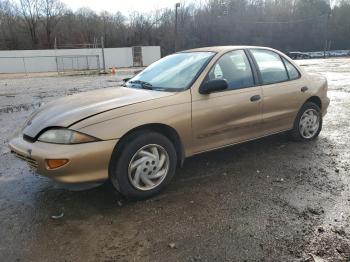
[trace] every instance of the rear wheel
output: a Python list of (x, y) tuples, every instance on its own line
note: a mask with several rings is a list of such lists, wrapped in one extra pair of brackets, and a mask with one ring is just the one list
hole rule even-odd
[(295, 120), (293, 128), (290, 132), (291, 138), (296, 141), (306, 141), (315, 139), (321, 131), (322, 127), (322, 116), (320, 108), (316, 104), (311, 102), (308, 102), (303, 105), (298, 114)]
[(175, 174), (177, 159), (175, 147), (168, 138), (161, 134), (153, 132), (139, 132), (130, 136), (124, 141), (120, 152), (114, 152), (111, 160), (110, 169), (110, 179), (115, 188), (123, 195), (130, 198), (139, 199), (144, 199), (152, 196), (160, 192), (170, 181)]

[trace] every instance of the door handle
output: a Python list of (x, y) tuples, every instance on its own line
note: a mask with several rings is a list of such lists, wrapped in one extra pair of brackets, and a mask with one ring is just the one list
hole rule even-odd
[(250, 100), (252, 102), (258, 101), (262, 98), (261, 97), (260, 95), (255, 95), (251, 97)]
[(309, 89), (307, 88), (309, 87), (305, 86), (301, 88), (301, 92), (305, 92)]

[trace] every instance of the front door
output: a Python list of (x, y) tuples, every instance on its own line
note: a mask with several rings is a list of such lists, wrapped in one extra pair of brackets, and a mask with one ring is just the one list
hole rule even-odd
[(226, 79), (229, 85), (228, 90), (204, 95), (198, 93), (192, 94), (192, 121), (193, 137), (194, 153), (197, 153), (248, 140), (261, 136), (261, 130), (260, 126), (262, 119), (262, 92), (261, 87), (255, 85), (253, 74), (248, 58), (243, 50), (236, 50), (227, 53), (221, 57), (211, 69), (204, 81), (216, 79)]

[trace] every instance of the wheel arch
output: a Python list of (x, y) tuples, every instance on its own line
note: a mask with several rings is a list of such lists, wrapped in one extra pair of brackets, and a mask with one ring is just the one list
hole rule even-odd
[(317, 96), (312, 96), (306, 100), (304, 104), (308, 102), (311, 102), (315, 104), (322, 110), (322, 103), (321, 99)]
[(311, 102), (317, 105), (320, 109), (321, 111), (322, 109), (322, 102), (320, 98), (318, 96), (314, 95), (310, 97), (302, 104), (301, 105), (299, 109), (296, 113), (294, 117), (294, 120), (293, 125), (294, 125), (300, 111), (306, 103)]
[(176, 130), (172, 127), (168, 125), (159, 123), (152, 123), (148, 124), (145, 124), (134, 128), (130, 130), (121, 137), (115, 147), (113, 151), (113, 154), (117, 154), (118, 158), (121, 152), (122, 152), (123, 148), (127, 143), (128, 139), (135, 134), (150, 131), (156, 132), (161, 134), (167, 137), (173, 144), (175, 148), (177, 156), (177, 163), (181, 168), (183, 164), (185, 156), (184, 149), (182, 142), (179, 135)]

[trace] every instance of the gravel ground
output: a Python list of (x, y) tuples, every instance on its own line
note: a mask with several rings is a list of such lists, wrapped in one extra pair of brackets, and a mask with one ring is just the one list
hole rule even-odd
[(350, 58), (298, 61), (309, 71), (322, 73), (328, 77), (330, 90), (331, 104), (328, 115), (324, 118), (324, 128), (317, 140), (309, 143), (291, 143), (284, 134), (270, 137), (190, 158), (185, 163), (184, 167), (178, 170), (173, 182), (161, 195), (147, 201), (135, 202), (126, 201), (107, 185), (84, 191), (76, 192), (56, 188), (50, 180), (34, 175), (27, 166), (10, 154), (6, 144), (13, 133), (34, 109), (44, 103), (59, 97), (98, 88), (113, 86), (131, 72), (121, 72), (115, 76), (43, 77), (26, 78), (0, 77), (0, 253), (1, 261), (322, 261), (350, 261), (350, 176)]

